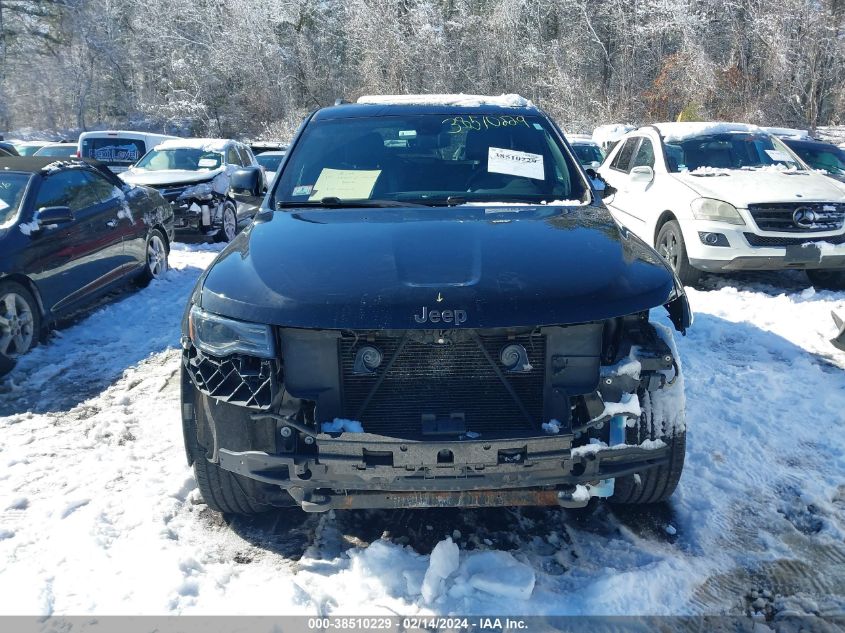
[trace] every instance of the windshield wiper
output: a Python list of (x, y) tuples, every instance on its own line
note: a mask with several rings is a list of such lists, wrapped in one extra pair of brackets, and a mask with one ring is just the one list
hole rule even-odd
[(318, 201), (304, 201), (300, 202), (290, 201), (277, 201), (276, 206), (277, 209), (289, 208), (305, 208), (309, 207), (328, 208), (391, 208), (424, 207), (428, 205), (384, 199), (375, 199), (343, 200), (337, 197), (325, 197)]

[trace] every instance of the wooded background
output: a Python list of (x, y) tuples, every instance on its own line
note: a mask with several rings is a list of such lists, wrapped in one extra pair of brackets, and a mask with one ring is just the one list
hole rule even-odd
[(570, 131), (589, 130), (597, 123), (673, 120), (682, 112), (689, 119), (717, 119), (806, 128), (845, 122), (845, 0), (260, 0), (0, 0), (0, 131), (19, 129), (74, 131), (111, 126), (215, 136), (288, 137), (307, 110), (366, 93), (459, 92), (490, 94), (517, 92), (535, 101)]

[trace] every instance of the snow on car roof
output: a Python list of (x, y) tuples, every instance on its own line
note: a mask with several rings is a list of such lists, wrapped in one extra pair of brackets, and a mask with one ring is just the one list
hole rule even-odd
[(755, 125), (741, 123), (719, 122), (669, 122), (654, 124), (665, 141), (678, 141), (703, 135), (720, 134), (734, 132), (760, 133), (765, 131), (761, 128)]
[(497, 96), (476, 95), (460, 93), (456, 94), (420, 94), (398, 95), (365, 95), (358, 98), (357, 103), (362, 104), (397, 105), (443, 105), (463, 107), (478, 107), (484, 105), (488, 105), (504, 107), (535, 107), (532, 102), (517, 94), (504, 94)]
[(604, 124), (596, 127), (592, 133), (592, 140), (599, 144), (606, 142), (612, 142), (617, 141), (628, 132), (636, 129), (635, 126), (628, 124)]
[(166, 140), (155, 146), (155, 150), (187, 148), (219, 152), (224, 151), (227, 143), (231, 142), (230, 139), (204, 138), (182, 138), (178, 139), (172, 139)]
[(808, 130), (803, 129), (799, 129), (776, 127), (763, 127), (762, 129), (768, 133), (780, 137), (795, 139), (809, 139), (811, 138)]
[(566, 139), (572, 144), (584, 144), (586, 143), (595, 144), (595, 141), (593, 141), (592, 136), (584, 134), (566, 134)]

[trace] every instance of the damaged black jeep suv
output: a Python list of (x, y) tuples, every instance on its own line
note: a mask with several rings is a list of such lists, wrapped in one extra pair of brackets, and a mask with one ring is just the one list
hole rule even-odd
[[(692, 319), (683, 288), (657, 253), (614, 220), (601, 202), (601, 178), (587, 178), (557, 125), (529, 102), (518, 98), (373, 97), (316, 111), (303, 123), (253, 224), (226, 248), (199, 280), (188, 305), (183, 326), (182, 415), (187, 454), (206, 504), (222, 512), (247, 513), (294, 505), (315, 513), (337, 508), (552, 505), (578, 508), (597, 496), (621, 503), (651, 503), (669, 498), (679, 481), (685, 450), (683, 382), (670, 328), (649, 320), (652, 307), (683, 333)], [(232, 176), (232, 190), (245, 203), (262, 192), (261, 173), (246, 168)]]

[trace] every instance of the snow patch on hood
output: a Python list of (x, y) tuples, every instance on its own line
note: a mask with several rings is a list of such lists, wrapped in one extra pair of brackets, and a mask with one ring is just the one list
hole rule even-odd
[(488, 105), (504, 107), (535, 107), (532, 102), (517, 94), (504, 94), (497, 96), (478, 95), (458, 93), (459, 94), (420, 94), (398, 95), (363, 95), (356, 101), (361, 104), (402, 105), (443, 105), (463, 107), (478, 107), (484, 105)]

